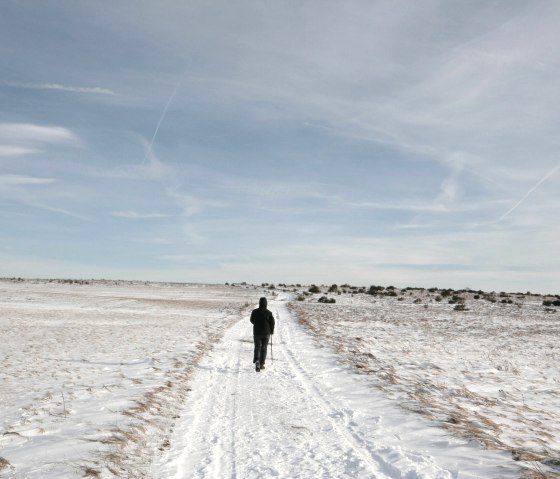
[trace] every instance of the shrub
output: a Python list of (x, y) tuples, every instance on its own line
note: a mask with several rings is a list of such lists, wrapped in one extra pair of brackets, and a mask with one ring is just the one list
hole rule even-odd
[(333, 284), (333, 286), (332, 284), (328, 290), (328, 292), (337, 292), (338, 290), (338, 286), (335, 284)]
[(300, 301), (305, 301), (305, 296), (301, 294), (299, 296), (298, 294), (297, 300)]
[(309, 289), (308, 291), (311, 293), (319, 293), (321, 292), (319, 288), (315, 285), (312, 285)]
[(465, 305), (464, 303), (458, 303), (460, 304), (456, 304), (456, 306), (454, 308), (455, 311), (468, 311), (468, 309)]
[(319, 304), (320, 303), (325, 303), (329, 304), (336, 303), (336, 301), (334, 298), (330, 298), (330, 299), (325, 296), (323, 296), (318, 299)]
[(370, 286), (367, 292), (367, 294), (374, 295), (378, 294), (385, 289), (385, 288), (381, 286), (377, 286), (371, 285), (373, 286)]

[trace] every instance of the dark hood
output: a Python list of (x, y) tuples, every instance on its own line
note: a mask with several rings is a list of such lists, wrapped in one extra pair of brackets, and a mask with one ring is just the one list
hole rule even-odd
[(265, 297), (261, 297), (259, 301), (259, 307), (262, 308), (266, 308), (267, 306), (267, 299)]

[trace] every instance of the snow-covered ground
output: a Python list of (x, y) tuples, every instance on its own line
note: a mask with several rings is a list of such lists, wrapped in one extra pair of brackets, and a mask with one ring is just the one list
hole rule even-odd
[(219, 286), (97, 282), (90, 284), (0, 281), (0, 477), (13, 478), (125, 477), (130, 478), (372, 478), (413, 479), (520, 478), (520, 464), (536, 471), (534, 477), (553, 477), (553, 459), (558, 458), (559, 423), (558, 362), (559, 313), (545, 312), (540, 297), (515, 298), (514, 305), (467, 299), (468, 311), (459, 311), (425, 291), (392, 298), (363, 295), (327, 295), (336, 299), (336, 304), (317, 304), (318, 295), (289, 303), (289, 294), (268, 292), (269, 307), (279, 318), (273, 345), (274, 361), (269, 357), (266, 370), (257, 374), (252, 368), (252, 332), (248, 317), (263, 289)]
[[(454, 293), (442, 298), (441, 291), (414, 290), (396, 291), (397, 296), (375, 296), (364, 294), (327, 294), (327, 298), (335, 298), (336, 304), (321, 304), (316, 301), (325, 294), (325, 287), (323, 293), (314, 295), (301, 302), (292, 302), (292, 308), (320, 343), (328, 346), (356, 371), (364, 374), (389, 397), (406, 409), (420, 413), (460, 437), (476, 439), (487, 447), (507, 451), (537, 477), (557, 477), (560, 467), (560, 312), (543, 306), (543, 297), (531, 295), (486, 295), (470, 292)], [(447, 302), (455, 295), (460, 302), (453, 304)], [(457, 304), (465, 304), (466, 310), (455, 310)]]
[(172, 422), (179, 413), (187, 396), (194, 366), (227, 327), (239, 320), (246, 305), (255, 303), (254, 292), (218, 286), (126, 283), (61, 284), (55, 283), (1, 281), (0, 289), (0, 477), (29, 478), (97, 477), (102, 473), (119, 477), (145, 477), (154, 455), (167, 447)]
[(508, 454), (483, 450), (477, 442), (457, 439), (434, 427), (424, 418), (399, 408), (380, 391), (372, 387), (367, 377), (352, 374), (328, 348), (319, 348), (290, 313), (283, 301), (270, 301), (269, 308), (279, 317), (272, 349), (274, 360), (269, 355), (266, 370), (256, 374), (252, 367), (252, 328), (247, 319), (233, 326), (209, 356), (202, 361), (193, 383), (193, 393), (176, 425), (169, 450), (154, 465), (153, 478), (208, 478), (235, 478), (252, 479), (275, 478), (298, 479), (325, 478), (430, 479), (509, 478), (518, 477), (517, 466)]

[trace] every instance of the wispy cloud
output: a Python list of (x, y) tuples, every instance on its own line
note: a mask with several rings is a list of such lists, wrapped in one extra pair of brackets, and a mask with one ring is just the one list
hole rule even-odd
[(0, 123), (0, 144), (5, 148), (15, 148), (17, 153), (17, 148), (24, 148), (30, 145), (61, 143), (78, 143), (78, 138), (73, 132), (66, 128), (55, 126), (46, 126), (29, 123)]
[(98, 87), (71, 86), (54, 83), (14, 83), (9, 82), (4, 84), (4, 85), (15, 88), (39, 90), (55, 90), (74, 93), (106, 95), (115, 95), (114, 91), (106, 88)]
[(239, 255), (229, 254), (207, 253), (209, 254), (187, 254), (165, 255), (158, 256), (156, 259), (160, 260), (176, 262), (185, 262), (204, 263), (208, 261), (217, 261), (240, 262), (246, 261), (248, 257), (240, 257)]
[(134, 220), (149, 219), (158, 219), (169, 218), (173, 216), (173, 215), (154, 213), (140, 213), (133, 211), (115, 211), (110, 214), (116, 217)]
[(40, 150), (32, 148), (25, 147), (19, 146), (4, 145), (0, 145), (0, 157), (4, 156), (7, 157), (18, 156), (30, 154), (35, 153)]
[(451, 211), (441, 204), (403, 203), (402, 204), (390, 202), (353, 202), (349, 201), (347, 202), (340, 202), (338, 203), (353, 208), (379, 210), (393, 210), (400, 211), (421, 212), (444, 213)]
[(41, 185), (50, 184), (56, 182), (57, 180), (50, 178), (43, 178), (35, 177), (24, 175), (0, 175), (0, 187), (8, 187), (28, 185)]

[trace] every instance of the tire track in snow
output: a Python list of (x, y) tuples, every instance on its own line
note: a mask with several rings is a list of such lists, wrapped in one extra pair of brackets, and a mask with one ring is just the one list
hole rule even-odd
[(181, 419), (173, 437), (179, 437), (180, 448), (174, 448), (162, 459), (167, 462), (167, 467), (155, 468), (154, 477), (166, 478), (171, 477), (183, 478), (188, 477), (196, 478), (213, 477), (237, 477), (235, 458), (236, 454), (235, 432), (237, 416), (237, 395), (240, 367), (240, 345), (230, 339), (224, 338), (219, 345), (228, 344), (225, 348), (231, 352), (233, 346), (233, 354), (219, 356), (219, 361), (213, 360), (221, 351), (212, 351), (199, 367), (188, 405), (188, 410)]
[[(436, 479), (452, 479), (453, 475), (448, 471), (438, 466), (431, 457), (427, 457), (421, 454), (403, 451), (399, 448), (392, 448), (385, 446), (379, 447), (370, 440), (366, 440), (359, 430), (359, 426), (353, 419), (354, 411), (345, 404), (336, 404), (336, 398), (329, 399), (329, 393), (322, 388), (315, 375), (311, 374), (306, 368), (302, 367), (292, 347), (285, 347), (284, 351), (289, 360), (289, 364), (293, 371), (294, 375), (309, 392), (309, 396), (323, 413), (329, 419), (340, 436), (367, 465), (374, 477), (398, 479), (405, 478), (413, 479), (423, 477), (427, 477), (419, 470), (429, 468), (431, 476)], [(294, 345), (294, 319), (284, 306), (284, 317), (290, 318), (284, 330), (287, 337), (287, 344)], [(301, 328), (299, 334), (306, 334)]]
[[(322, 413), (332, 424), (334, 430), (339, 434), (341, 438), (367, 466), (373, 477), (384, 479), (389, 477), (379, 471), (379, 466), (373, 461), (371, 456), (355, 436), (353, 432), (348, 426), (349, 420), (346, 412), (342, 409), (338, 408), (330, 401), (326, 399), (324, 394), (313, 379), (309, 372), (305, 370), (297, 360), (293, 351), (289, 348), (285, 347), (283, 353), (288, 359), (288, 364), (294, 373), (294, 377), (299, 381), (308, 392), (310, 398), (317, 406)], [(292, 345), (292, 340), (291, 327), (287, 327), (287, 338)], [(288, 315), (285, 310), (285, 317)]]
[(315, 403), (318, 409), (322, 414), (332, 425), (333, 429), (340, 437), (342, 441), (364, 464), (372, 478), (383, 479), (390, 479), (390, 477), (385, 475), (381, 470), (380, 465), (375, 461), (349, 428), (350, 419), (344, 409), (337, 407), (330, 401), (325, 398), (324, 392), (320, 390), (316, 380), (301, 364), (298, 360), (292, 348), (294, 343), (293, 325), (291, 323), (293, 319), (283, 303), (282, 306), (282, 318), (289, 318), (283, 329), (286, 339), (282, 346), (281, 350), (285, 358), (288, 365), (293, 373), (294, 378), (300, 383), (307, 392), (309, 399)]

